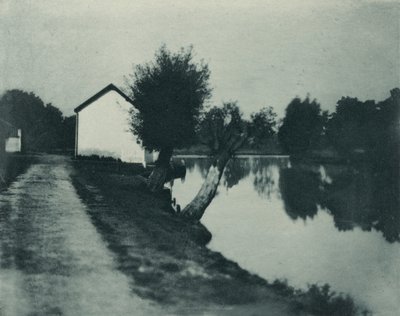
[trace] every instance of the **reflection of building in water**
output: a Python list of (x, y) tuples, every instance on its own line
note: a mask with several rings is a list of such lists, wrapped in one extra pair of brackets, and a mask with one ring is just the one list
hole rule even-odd
[(313, 217), (318, 211), (318, 205), (326, 209), (333, 216), (336, 227), (340, 230), (349, 230), (357, 226), (364, 230), (375, 229), (381, 231), (386, 239), (391, 242), (400, 241), (400, 218), (399, 211), (398, 182), (395, 172), (388, 171), (375, 174), (369, 166), (351, 166), (325, 165), (321, 174), (321, 166), (315, 165), (295, 165), (291, 168), (281, 169), (279, 185), (287, 214), (294, 219), (300, 218), (304, 219)]

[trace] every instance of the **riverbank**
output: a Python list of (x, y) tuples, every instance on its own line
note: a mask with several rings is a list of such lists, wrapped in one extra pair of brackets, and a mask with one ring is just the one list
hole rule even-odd
[(99, 170), (93, 165), (76, 161), (73, 178), (74, 184), (83, 201), (89, 206), (88, 211), (92, 221), (118, 259), (118, 268), (132, 279), (132, 289), (137, 295), (163, 305), (168, 310), (180, 315), (200, 314), (207, 312), (213, 315), (241, 315), (245, 314), (260, 315), (299, 315), (303, 314), (326, 315), (356, 315), (356, 308), (351, 299), (333, 295), (328, 288), (311, 287), (308, 292), (297, 291), (283, 282), (276, 281), (271, 283), (240, 268), (236, 263), (226, 259), (219, 253), (212, 251), (205, 247), (211, 236), (205, 227), (199, 224), (187, 222), (175, 214), (170, 204), (170, 195), (167, 190), (158, 196), (152, 195), (145, 190), (139, 177), (105, 169)]

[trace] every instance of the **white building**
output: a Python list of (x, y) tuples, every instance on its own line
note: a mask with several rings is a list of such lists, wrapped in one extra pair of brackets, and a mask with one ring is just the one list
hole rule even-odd
[(6, 140), (5, 145), (5, 151), (9, 153), (21, 152), (21, 129), (18, 129), (16, 135), (8, 137)]
[(21, 129), (18, 129), (8, 122), (2, 119), (0, 119), (0, 153), (4, 151), (5, 152), (10, 153), (21, 152)]
[(111, 157), (126, 162), (144, 163), (143, 164), (154, 162), (155, 154), (147, 152), (141, 147), (140, 143), (130, 130), (130, 122), (131, 116), (130, 111), (135, 110), (131, 99), (114, 85), (110, 84), (102, 90), (75, 108), (76, 120), (75, 156), (87, 156), (96, 155), (102, 157)]

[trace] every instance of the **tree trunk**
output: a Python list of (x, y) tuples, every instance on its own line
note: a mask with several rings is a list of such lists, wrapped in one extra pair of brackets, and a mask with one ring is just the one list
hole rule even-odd
[(147, 185), (148, 189), (152, 192), (157, 192), (162, 190), (166, 181), (167, 181), (171, 166), (170, 164), (173, 151), (171, 147), (161, 149), (159, 156), (156, 162), (155, 167), (149, 176)]
[(203, 184), (201, 188), (195, 198), (183, 209), (182, 214), (185, 216), (192, 218), (196, 220), (200, 220), (204, 213), (206, 209), (213, 199), (217, 191), (220, 180), (223, 174), (224, 169), (226, 165), (229, 161), (232, 155), (227, 151), (222, 152), (224, 153), (218, 155), (215, 159), (213, 163), (208, 172), (206, 179)]
[(241, 148), (248, 136), (247, 132), (240, 134), (236, 134), (227, 132), (223, 146), (217, 154), (213, 163), (208, 172), (206, 179), (198, 193), (195, 197), (182, 211), (183, 215), (196, 220), (200, 220), (209, 204), (211, 203), (217, 191), (219, 183), (226, 165), (235, 154), (239, 148)]

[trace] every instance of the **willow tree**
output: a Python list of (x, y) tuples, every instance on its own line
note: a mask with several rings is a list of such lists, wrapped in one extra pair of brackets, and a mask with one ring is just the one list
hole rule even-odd
[(155, 166), (148, 180), (148, 188), (154, 192), (162, 189), (164, 184), (168, 177), (173, 149), (178, 148), (188, 147), (194, 143), (197, 129), (204, 102), (212, 95), (209, 85), (210, 72), (207, 65), (201, 62), (197, 63), (193, 61), (193, 48), (183, 49), (176, 53), (171, 52), (163, 45), (156, 53), (154, 62), (136, 66), (129, 85), (134, 103), (138, 110), (132, 113), (132, 131), (141, 141), (144, 148), (150, 151), (158, 151), (159, 155)]
[(228, 163), (235, 155), (238, 151), (246, 145), (256, 147), (268, 139), (274, 134), (275, 120), (275, 115), (271, 108), (264, 108), (259, 112), (252, 115), (250, 120), (245, 120), (237, 104), (231, 102), (223, 104), (223, 107), (214, 107), (207, 112), (202, 119), (198, 133), (200, 142), (208, 147), (213, 160), (203, 184), (196, 196), (182, 211), (183, 215), (196, 220), (200, 220), (206, 209), (212, 201), (216, 193), (225, 168)]

